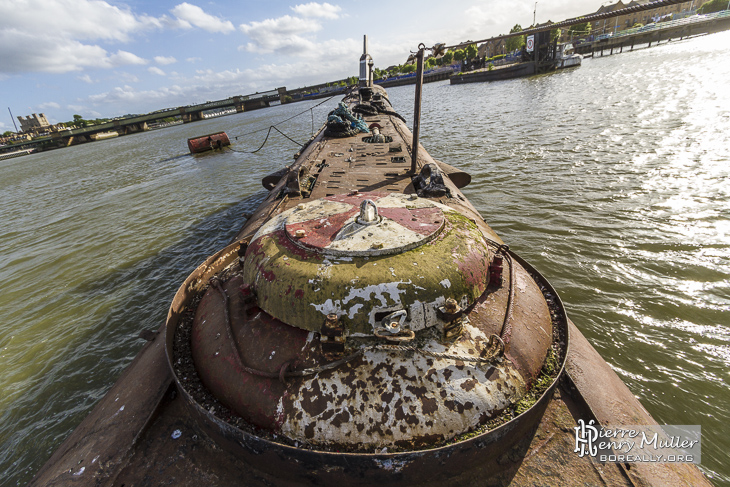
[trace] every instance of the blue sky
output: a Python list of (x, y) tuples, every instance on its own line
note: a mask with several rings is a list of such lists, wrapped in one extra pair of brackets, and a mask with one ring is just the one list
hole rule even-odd
[[(469, 0), (401, 2), (339, 0), (328, 2), (199, 0), (116, 1), (112, 0), (0, 0), (0, 99), (4, 115), (0, 115), (0, 131), (14, 130), (7, 106), (15, 116), (44, 112), (51, 123), (68, 121), (77, 113), (86, 118), (109, 117), (195, 103), (281, 87), (294, 88), (357, 75), (363, 33), (368, 35), (376, 68), (403, 63), (420, 42), (430, 46), (440, 41), (450, 44), (506, 33), (516, 23), (526, 26), (532, 23), (534, 0)], [(600, 0), (552, 0), (537, 3), (537, 22), (557, 21), (595, 11), (601, 4)]]

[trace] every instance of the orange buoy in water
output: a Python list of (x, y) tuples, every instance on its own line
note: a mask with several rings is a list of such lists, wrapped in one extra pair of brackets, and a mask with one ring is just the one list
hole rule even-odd
[(199, 153), (211, 150), (221, 149), (225, 146), (230, 145), (230, 140), (225, 132), (218, 132), (220, 133), (210, 134), (204, 136), (191, 138), (188, 139), (188, 146), (191, 153)]

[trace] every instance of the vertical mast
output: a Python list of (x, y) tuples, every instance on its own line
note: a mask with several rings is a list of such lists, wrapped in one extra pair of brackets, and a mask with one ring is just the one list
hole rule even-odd
[(418, 52), (416, 56), (417, 64), (415, 102), (414, 113), (413, 130), (411, 167), (410, 170), (412, 174), (416, 174), (417, 168), (417, 162), (419, 149), (419, 138), (421, 111), (421, 101), (423, 80), (424, 60), (424, 56), (425, 46), (420, 43)]
[(371, 57), (368, 52), (368, 40), (367, 35), (364, 35), (363, 46), (363, 53), (360, 59), (360, 73), (358, 86), (363, 87), (372, 87), (372, 73), (371, 68), (373, 63)]

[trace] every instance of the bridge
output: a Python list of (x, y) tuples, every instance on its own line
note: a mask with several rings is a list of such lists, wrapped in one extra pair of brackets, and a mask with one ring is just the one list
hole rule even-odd
[(203, 120), (203, 112), (216, 109), (233, 108), (239, 113), (269, 107), (272, 102), (283, 102), (287, 93), (286, 88), (282, 87), (266, 92), (243, 96), (235, 96), (221, 100), (207, 102), (200, 104), (160, 110), (147, 114), (116, 119), (105, 123), (81, 128), (65, 130), (53, 133), (46, 137), (36, 138), (22, 146), (38, 145), (62, 147), (92, 141), (99, 134), (113, 132), (120, 136), (141, 132), (149, 129), (149, 123), (171, 117), (179, 117), (186, 123)]

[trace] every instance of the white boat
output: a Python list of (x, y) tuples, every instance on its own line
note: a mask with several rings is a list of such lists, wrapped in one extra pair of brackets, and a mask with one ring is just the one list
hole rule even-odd
[(556, 53), (557, 65), (557, 69), (580, 66), (582, 62), (582, 56), (574, 52), (574, 47), (572, 43), (567, 43), (558, 46), (558, 52)]

